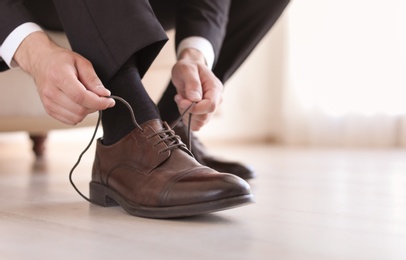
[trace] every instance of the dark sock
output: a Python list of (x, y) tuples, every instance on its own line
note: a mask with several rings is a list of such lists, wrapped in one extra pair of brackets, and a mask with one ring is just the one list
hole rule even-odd
[(160, 100), (157, 105), (161, 116), (162, 120), (167, 122), (170, 123), (176, 120), (180, 115), (176, 102), (175, 103), (174, 98), (177, 93), (177, 91), (171, 81), (168, 86), (164, 92)]
[[(132, 58), (126, 62), (110, 81), (106, 85), (113, 95), (121, 97), (127, 101), (131, 106), (134, 112), (138, 124), (141, 124), (150, 120), (160, 118), (159, 113), (154, 102), (153, 102), (143, 86), (134, 58)], [(133, 123), (129, 109), (123, 103), (116, 99), (116, 105), (112, 108), (104, 110), (102, 114), (102, 122), (104, 134), (103, 137), (103, 143), (107, 145), (113, 144), (118, 141), (132, 131), (135, 127)]]

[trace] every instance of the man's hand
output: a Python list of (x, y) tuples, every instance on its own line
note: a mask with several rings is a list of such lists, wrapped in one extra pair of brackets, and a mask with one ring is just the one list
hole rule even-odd
[(192, 102), (198, 102), (190, 111), (193, 115), (191, 125), (191, 129), (195, 131), (199, 130), (204, 125), (207, 123), (222, 101), (223, 85), (220, 81), (206, 65), (203, 55), (198, 51), (194, 49), (186, 49), (180, 54), (179, 59), (172, 69), (172, 81), (176, 88), (178, 93), (175, 97), (175, 102), (177, 103), (180, 113), (186, 110), (190, 106)]
[(105, 88), (96, 74), (91, 64), (87, 59), (72, 51), (59, 47), (49, 39), (45, 33), (41, 32), (35, 32), (26, 37), (17, 50), (14, 56), (14, 60), (19, 64), (22, 69), (31, 75), (34, 79), (42, 102), (47, 113), (56, 119), (62, 122), (70, 125), (74, 125), (82, 121), (88, 114), (114, 106), (115, 104), (114, 100), (106, 97), (110, 95), (110, 91)]

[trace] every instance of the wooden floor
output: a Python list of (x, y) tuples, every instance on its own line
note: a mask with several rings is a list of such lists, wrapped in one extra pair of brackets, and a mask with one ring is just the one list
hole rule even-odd
[[(250, 182), (257, 202), (249, 206), (197, 217), (173, 220), (157, 220), (132, 217), (119, 208), (105, 208), (89, 204), (76, 194), (68, 180), (68, 173), (87, 141), (65, 141), (51, 136), (46, 159), (36, 162), (29, 150), (28, 139), (0, 134), (0, 259), (166, 259), (251, 259), (406, 259), (406, 150), (363, 150), (291, 148), (259, 145), (213, 145), (209, 147), (213, 152), (250, 163), (256, 170), (258, 177)], [(94, 151), (93, 146), (74, 175), (80, 189), (86, 192)]]

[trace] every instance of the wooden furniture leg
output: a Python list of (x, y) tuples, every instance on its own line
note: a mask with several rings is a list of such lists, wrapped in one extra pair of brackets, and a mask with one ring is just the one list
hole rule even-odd
[(42, 157), (45, 151), (45, 143), (47, 136), (47, 134), (30, 134), (29, 136), (33, 143), (32, 148), (32, 149), (36, 156), (38, 159), (38, 157)]

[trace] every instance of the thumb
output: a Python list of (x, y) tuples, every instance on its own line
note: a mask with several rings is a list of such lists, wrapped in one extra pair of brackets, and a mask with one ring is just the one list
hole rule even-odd
[(184, 89), (184, 93), (180, 93), (181, 95), (190, 101), (194, 102), (198, 102), (202, 100), (202, 89), (201, 82), (198, 80), (194, 78), (188, 78), (190, 79), (185, 81)]
[(83, 85), (84, 85), (86, 89), (102, 97), (109, 96), (111, 95), (111, 92), (107, 89), (104, 86), (94, 70), (93, 66), (92, 65), (89, 61), (83, 59), (77, 62), (77, 66), (78, 78)]

